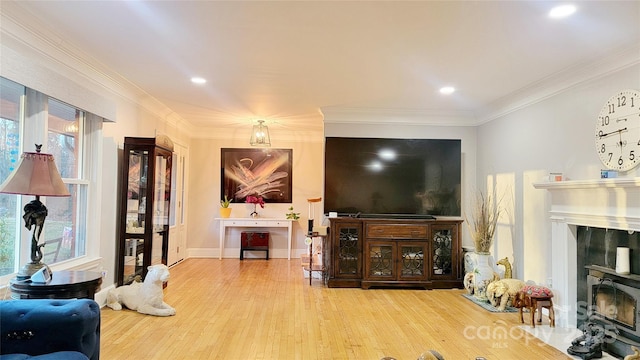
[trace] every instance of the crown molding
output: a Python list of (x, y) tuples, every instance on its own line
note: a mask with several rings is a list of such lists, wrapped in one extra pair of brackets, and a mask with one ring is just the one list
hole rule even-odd
[[(88, 56), (83, 52), (62, 39), (33, 19), (32, 15), (28, 14), (15, 2), (6, 2), (0, 7), (1, 25), (0, 30), (5, 44), (9, 38), (15, 44), (24, 48), (31, 52), (38, 54), (39, 61), (48, 68), (55, 71), (64, 76), (74, 75), (81, 78), (88, 83), (113, 95), (118, 95), (125, 98), (131, 98), (131, 93), (122, 91), (126, 88), (121, 86), (122, 78), (107, 70), (104, 66), (94, 59), (87, 61)], [(7, 13), (8, 8), (11, 13)]]
[(542, 79), (487, 105), (485, 110), (476, 114), (476, 125), (481, 125), (542, 101), (579, 85), (596, 80), (612, 73), (640, 64), (640, 44), (634, 43), (606, 56), (590, 62), (583, 62)]
[(423, 125), (440, 126), (478, 126), (540, 102), (581, 84), (601, 78), (609, 74), (640, 64), (640, 44), (634, 43), (606, 56), (590, 62), (584, 62), (568, 68), (539, 80), (475, 111), (451, 111), (375, 108), (329, 107), (321, 108), (325, 123), (368, 124), (376, 123), (383, 124)]
[[(325, 123), (363, 124), (367, 123), (444, 126), (478, 126), (532, 105), (584, 83), (595, 80), (617, 71), (640, 64), (640, 44), (634, 43), (595, 61), (581, 63), (549, 76), (491, 103), (476, 111), (453, 111), (335, 107), (330, 106), (319, 109)], [(13, 42), (35, 53), (47, 62), (52, 62), (54, 66), (47, 65), (48, 68), (55, 68), (61, 76), (72, 75), (71, 79), (78, 77), (84, 80), (96, 89), (138, 105), (168, 127), (174, 127), (182, 133), (195, 138), (206, 136), (210, 138), (220, 129), (229, 129), (220, 127), (203, 128), (186, 119), (182, 118), (165, 105), (120, 75), (112, 71), (98, 61), (54, 34), (17, 3), (8, 1), (0, 5), (0, 33), (3, 45)], [(295, 122), (296, 126), (311, 127), (307, 130), (314, 134), (317, 130), (313, 125)]]
[[(311, 128), (305, 127), (294, 128), (289, 126), (275, 126), (268, 124), (272, 147), (277, 146), (278, 142), (285, 142), (289, 143), (304, 142), (306, 143), (324, 141), (324, 129), (315, 127)], [(226, 126), (204, 127), (198, 128), (191, 136), (192, 139), (206, 139), (226, 141), (236, 141), (245, 139), (248, 147), (251, 130), (251, 125), (241, 126), (237, 125), (233, 126)]]
[(469, 111), (416, 110), (406, 109), (365, 108), (344, 107), (324, 107), (320, 109), (323, 115), (325, 123), (364, 124), (372, 124), (370, 123), (382, 124), (448, 126), (474, 126), (476, 122), (473, 112)]
[[(184, 130), (188, 133), (193, 133), (197, 131), (194, 125), (179, 116), (164, 104), (119, 74), (109, 69), (97, 60), (71, 44), (66, 42), (34, 19), (32, 15), (24, 11), (17, 3), (8, 2), (0, 7), (1, 26), (0, 31), (4, 44), (8, 39), (31, 52), (36, 53), (46, 63), (55, 64), (45, 66), (53, 71), (72, 79), (81, 78), (102, 92), (139, 106), (147, 112), (157, 117), (160, 122), (164, 122), (165, 126), (178, 128)], [(119, 121), (114, 118), (108, 120)]]

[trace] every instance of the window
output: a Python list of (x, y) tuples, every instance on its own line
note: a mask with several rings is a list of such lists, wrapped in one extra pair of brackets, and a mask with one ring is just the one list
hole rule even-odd
[[(87, 163), (88, 159), (96, 155), (89, 152), (91, 142), (101, 130), (101, 118), (0, 77), (0, 155), (0, 182), (4, 181), (12, 171), (23, 151), (34, 152), (33, 144), (44, 144), (42, 152), (53, 154), (58, 169), (71, 195), (70, 197), (41, 197), (40, 200), (47, 206), (48, 214), (40, 240), (41, 244), (45, 242), (43, 262), (50, 265), (77, 258), (87, 254), (88, 223), (87, 212), (91, 184)], [(31, 232), (25, 228), (22, 217), (24, 204), (32, 200), (32, 196), (18, 196), (10, 194), (0, 194), (0, 276), (11, 276), (30, 259), (30, 242)]]
[(84, 122), (84, 112), (54, 99), (48, 99), (47, 142), (47, 152), (53, 154), (58, 169), (63, 179), (68, 185), (71, 197), (56, 197), (46, 198), (46, 204), (49, 212), (43, 237), (45, 241), (44, 262), (50, 264), (80, 256), (85, 255), (85, 239), (84, 232), (78, 225), (86, 223), (86, 201), (81, 200), (86, 198), (89, 182), (82, 179), (82, 170), (80, 156), (82, 144), (81, 126)]
[[(0, 140), (0, 184), (4, 181), (15, 168), (21, 155), (20, 146), (20, 129), (22, 105), (22, 100), (25, 94), (25, 89), (22, 85), (0, 78)], [(21, 226), (21, 216), (18, 197), (10, 194), (0, 194), (0, 276), (14, 273), (17, 267), (17, 244), (15, 240)]]

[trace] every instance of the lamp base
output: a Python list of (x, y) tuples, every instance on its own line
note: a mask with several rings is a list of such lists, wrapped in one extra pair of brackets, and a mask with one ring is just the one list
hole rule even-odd
[(40, 261), (38, 262), (31, 262), (26, 264), (21, 268), (16, 277), (19, 280), (26, 280), (30, 279), (32, 275), (42, 268), (47, 266), (47, 265)]

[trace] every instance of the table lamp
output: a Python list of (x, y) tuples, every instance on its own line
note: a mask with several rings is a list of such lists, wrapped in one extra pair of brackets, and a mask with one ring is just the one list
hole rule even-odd
[(48, 211), (44, 204), (39, 200), (39, 196), (71, 196), (56, 167), (53, 155), (40, 152), (42, 145), (36, 145), (36, 152), (24, 152), (15, 170), (0, 187), (0, 193), (27, 195), (33, 195), (37, 198), (25, 205), (23, 218), (25, 222), (25, 226), (29, 231), (33, 226), (33, 232), (31, 242), (31, 262), (23, 266), (16, 277), (20, 280), (28, 279), (37, 271), (46, 266), (42, 261), (43, 254), (41, 249), (45, 244), (39, 244), (39, 240)]

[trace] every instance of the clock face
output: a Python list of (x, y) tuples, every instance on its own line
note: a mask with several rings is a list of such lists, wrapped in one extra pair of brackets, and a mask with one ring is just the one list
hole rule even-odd
[(623, 171), (632, 169), (640, 164), (640, 90), (623, 90), (612, 96), (602, 108), (598, 117), (595, 132), (595, 139), (596, 151), (604, 166), (608, 169)]

